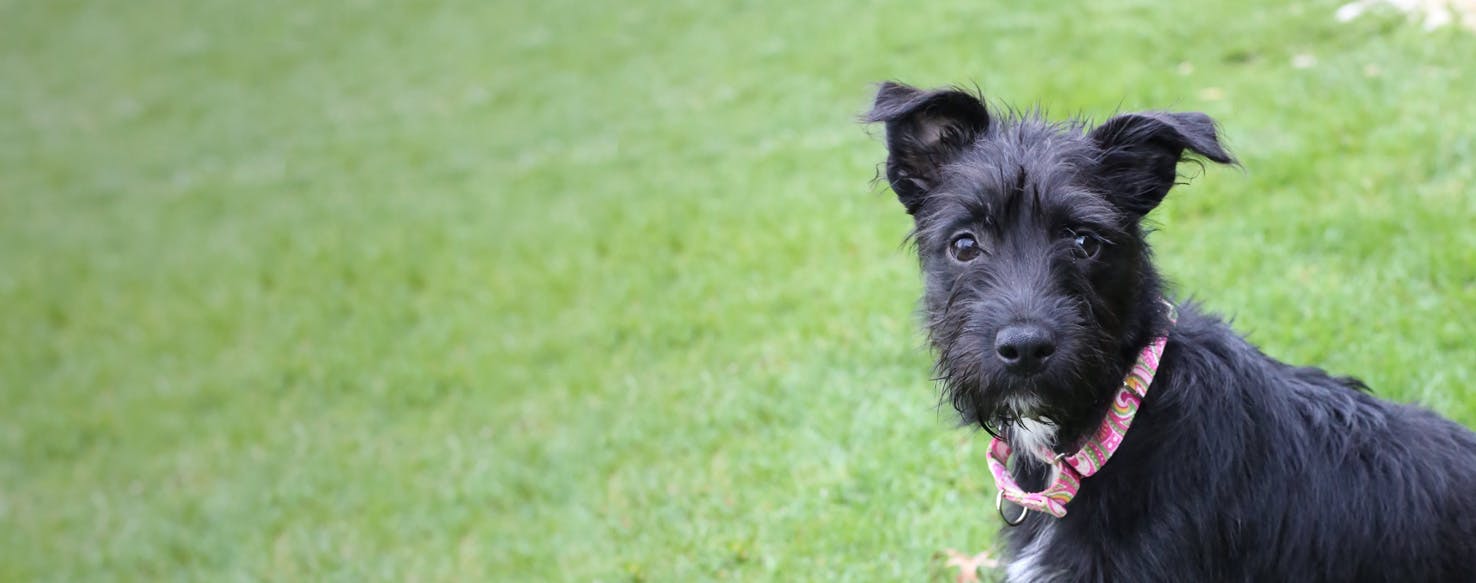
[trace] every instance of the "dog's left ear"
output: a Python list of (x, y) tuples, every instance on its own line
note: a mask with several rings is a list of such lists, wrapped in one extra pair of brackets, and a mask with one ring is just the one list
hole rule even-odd
[(1220, 145), (1214, 121), (1203, 113), (1145, 112), (1115, 116), (1090, 132), (1090, 136), (1101, 150), (1099, 161), (1100, 174), (1116, 205), (1124, 211), (1140, 216), (1145, 215), (1157, 206), (1176, 182), (1177, 167), (1186, 149), (1209, 160), (1224, 164), (1234, 163), (1234, 159)]

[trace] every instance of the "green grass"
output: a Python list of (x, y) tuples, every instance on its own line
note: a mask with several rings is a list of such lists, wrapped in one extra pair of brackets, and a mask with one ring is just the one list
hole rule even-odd
[(689, 580), (698, 579), (917, 580), (940, 574), (939, 550), (987, 548), (996, 527), (981, 440), (939, 411), (912, 313), (920, 282), (902, 241), (909, 224), (891, 195), (868, 184), (883, 147), (853, 120), (868, 105), (871, 81), (895, 78), (921, 85), (976, 82), (992, 99), (1096, 117), (1145, 107), (1205, 110), (1220, 119), (1246, 171), (1211, 169), (1155, 213), (1159, 261), (1180, 287), (1225, 314), (1274, 356), (1365, 378), (1384, 397), (1425, 403), (1467, 424), (1476, 424), (1476, 321), (1476, 76), (1469, 75), (1476, 34), (1427, 33), (1388, 15), (1335, 24), (1336, 1), (1235, 3), (1059, 2), (458, 2), (427, 10), (386, 3), (0, 1), (0, 580)]

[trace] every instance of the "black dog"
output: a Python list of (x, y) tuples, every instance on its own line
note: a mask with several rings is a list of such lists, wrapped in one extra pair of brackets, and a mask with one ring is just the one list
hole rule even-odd
[[(1096, 431), (1135, 360), (1156, 337), (1168, 337), (1157, 371), (1122, 443), (1096, 474), (1083, 478), (1063, 517), (1029, 511), (1020, 526), (1006, 529), (1012, 560), (1005, 574), (1010, 581), (1476, 581), (1476, 434), (1421, 408), (1376, 400), (1357, 379), (1330, 377), (1319, 369), (1288, 366), (1265, 355), (1220, 320), (1191, 304), (1179, 304), (1177, 323), (1171, 322), (1140, 222), (1174, 186), (1180, 159), (1188, 153), (1217, 163), (1232, 163), (1210, 118), (1197, 112), (1120, 114), (1093, 128), (1082, 122), (1049, 123), (1032, 114), (993, 115), (976, 96), (957, 90), (924, 91), (888, 82), (882, 85), (867, 120), (886, 124), (886, 179), (915, 223), (914, 238), (925, 277), (924, 308), (944, 395), (965, 419), (1014, 445), (1013, 476), (1023, 490), (1041, 490), (1062, 472), (1059, 454), (1073, 454)], [(1012, 521), (1020, 507), (1004, 506)]]

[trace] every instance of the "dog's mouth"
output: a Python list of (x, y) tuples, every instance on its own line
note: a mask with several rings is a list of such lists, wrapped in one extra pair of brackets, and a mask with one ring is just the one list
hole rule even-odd
[(1083, 352), (1080, 339), (1058, 333), (1055, 350), (1050, 358), (1027, 370), (1021, 370), (996, 353), (995, 334), (964, 335), (941, 346), (935, 368), (944, 389), (944, 401), (951, 401), (965, 423), (995, 431), (1024, 420), (1048, 421), (1064, 427), (1069, 425), (1097, 402), (1096, 388), (1102, 384), (1091, 377), (1098, 364), (1090, 358), (1092, 351)]
[(1038, 401), (1027, 398), (1015, 398), (1002, 403), (991, 415), (987, 425), (998, 430), (1013, 426), (1022, 426), (1027, 420), (1044, 421), (1050, 422), (1049, 417), (1045, 414)]
[(950, 390), (963, 390), (968, 399), (975, 418), (982, 426), (996, 430), (1028, 420), (1041, 421), (1060, 424), (1077, 415), (1081, 400), (1092, 400), (1082, 393), (1083, 386), (1070, 371), (1058, 365), (1028, 374), (1017, 374), (996, 369), (977, 372), (976, 383), (967, 387), (952, 386)]

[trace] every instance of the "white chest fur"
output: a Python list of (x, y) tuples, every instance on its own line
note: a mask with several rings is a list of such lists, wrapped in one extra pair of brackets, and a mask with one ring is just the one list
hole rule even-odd
[[(1014, 583), (1049, 581), (1057, 578), (1055, 573), (1043, 563), (1045, 553), (1053, 532), (1053, 526), (1047, 523), (1008, 565), (1006, 569), (1006, 581)], [(1051, 463), (1051, 457), (1047, 455), (1055, 444), (1057, 427), (1048, 421), (1032, 419), (1023, 419), (1017, 425), (1010, 428), (1008, 439), (1012, 448), (1017, 456), (1028, 455), (1047, 463)], [(1051, 473), (1048, 477), (1048, 481), (1054, 481), (1056, 477), (1055, 467), (1053, 463)]]
[(1046, 524), (1038, 533), (1036, 537), (1006, 567), (1006, 582), (1011, 583), (1033, 583), (1053, 581), (1059, 579), (1060, 573), (1046, 566), (1043, 561), (1050, 540), (1053, 534), (1053, 525)]

